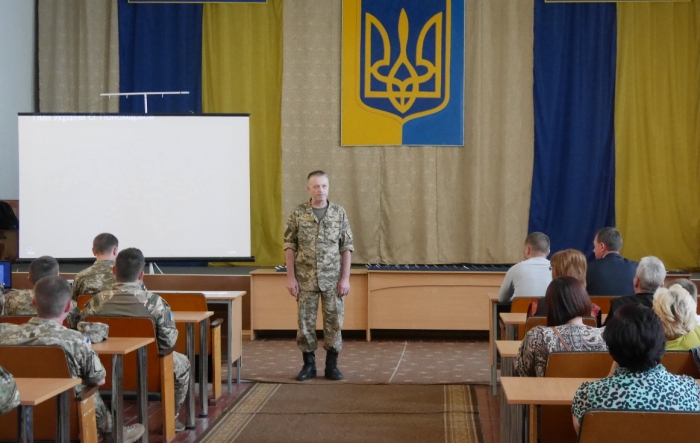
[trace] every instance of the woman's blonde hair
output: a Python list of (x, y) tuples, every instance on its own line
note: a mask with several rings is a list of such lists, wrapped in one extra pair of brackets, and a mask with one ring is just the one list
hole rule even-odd
[(668, 288), (660, 288), (654, 293), (653, 309), (661, 320), (667, 340), (673, 340), (686, 334), (697, 327), (696, 311), (696, 303), (692, 296), (683, 288), (679, 284), (675, 284)]
[(553, 254), (550, 261), (553, 279), (564, 276), (572, 277), (582, 282), (585, 287), (586, 283), (587, 262), (586, 258), (582, 252), (574, 249), (567, 249)]

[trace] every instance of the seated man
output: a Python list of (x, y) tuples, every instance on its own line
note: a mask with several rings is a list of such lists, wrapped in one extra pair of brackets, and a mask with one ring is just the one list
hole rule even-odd
[[(5, 299), (3, 315), (36, 315), (37, 311), (33, 303), (34, 292), (31, 288), (21, 290), (13, 290), (5, 294)], [(33, 286), (41, 279), (47, 276), (59, 276), (59, 264), (53, 257), (47, 256), (43, 256), (33, 260), (29, 267), (28, 278), (29, 283)], [(75, 328), (77, 319), (79, 312), (75, 303), (72, 303), (72, 307), (70, 312), (67, 317), (72, 327)]]
[(107, 233), (102, 233), (95, 237), (93, 241), (92, 253), (97, 259), (93, 265), (76, 274), (73, 284), (73, 299), (77, 300), (78, 295), (89, 294), (96, 294), (111, 287), (115, 280), (114, 275), (112, 271), (118, 251), (118, 240), (114, 235)]
[(586, 275), (587, 290), (590, 295), (615, 296), (634, 295), (635, 293), (632, 283), (637, 267), (637, 262), (623, 258), (619, 252), (622, 248), (622, 238), (620, 232), (612, 227), (605, 227), (598, 231), (594, 239), (594, 252), (596, 259), (588, 264), (588, 269)]
[[(134, 317), (151, 317), (155, 324), (158, 348), (161, 353), (170, 351), (175, 345), (178, 335), (172, 312), (166, 301), (156, 294), (143, 290), (140, 282), (144, 274), (145, 259), (141, 251), (135, 248), (129, 248), (122, 251), (117, 255), (114, 270), (116, 281), (111, 288), (96, 295), (88, 303), (82, 312), (85, 317), (92, 315)], [(186, 356), (177, 352), (173, 352), (175, 399), (176, 412), (180, 409), (185, 400), (188, 389), (190, 364)], [(185, 425), (176, 420), (176, 431), (185, 430)]]
[(626, 297), (619, 297), (612, 299), (609, 312), (604, 326), (612, 318), (616, 310), (627, 304), (641, 304), (649, 308), (653, 307), (654, 294), (656, 290), (663, 286), (666, 275), (665, 265), (656, 257), (652, 256), (648, 256), (642, 258), (637, 267), (635, 275), (633, 279), (633, 286), (635, 295)]
[[(78, 385), (75, 389), (76, 393), (81, 392), (86, 385), (102, 385), (105, 381), (106, 372), (98, 356), (92, 349), (90, 344), (80, 332), (65, 328), (62, 324), (72, 307), (71, 290), (69, 283), (60, 276), (48, 276), (41, 279), (36, 283), (33, 299), (38, 315), (22, 325), (0, 323), (0, 345), (20, 345), (61, 346), (66, 353), (71, 375), (82, 379), (84, 385)], [(98, 431), (107, 438), (111, 437), (112, 425), (111, 415), (97, 392), (95, 398), (95, 409)], [(140, 423), (124, 427), (124, 443), (138, 440), (145, 430)]]
[(547, 235), (539, 232), (533, 232), (526, 237), (525, 244), (525, 260), (511, 267), (506, 274), (498, 295), (499, 302), (505, 302), (510, 300), (515, 297), (544, 297), (548, 286), (552, 280), (550, 262), (545, 258), (549, 255), (550, 249), (550, 240)]
[(11, 374), (0, 366), (0, 415), (8, 412), (19, 405), (20, 399), (16, 384)]

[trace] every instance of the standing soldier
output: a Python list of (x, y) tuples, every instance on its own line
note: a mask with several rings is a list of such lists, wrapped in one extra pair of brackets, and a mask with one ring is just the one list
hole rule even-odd
[(312, 171), (307, 178), (307, 189), (311, 197), (310, 201), (296, 207), (292, 212), (288, 220), (284, 241), (287, 276), (287, 288), (292, 296), (297, 297), (298, 313), (297, 343), (303, 354), (304, 366), (295, 379), (302, 381), (316, 377), (315, 351), (317, 347), (316, 326), (319, 298), (322, 304), (323, 313), (324, 347), (327, 351), (326, 358), (325, 377), (332, 380), (340, 380), (344, 377), (337, 367), (338, 355), (342, 347), (341, 331), (344, 313), (344, 298), (350, 291), (349, 280), (353, 239), (346, 212), (342, 207), (328, 201), (329, 182), (327, 174), (322, 171)]
[(112, 271), (118, 251), (118, 240), (114, 235), (107, 233), (102, 233), (95, 237), (93, 241), (92, 253), (97, 259), (93, 265), (77, 274), (74, 279), (72, 291), (73, 299), (76, 300), (79, 295), (88, 294), (96, 294), (111, 287), (115, 280), (114, 275)]

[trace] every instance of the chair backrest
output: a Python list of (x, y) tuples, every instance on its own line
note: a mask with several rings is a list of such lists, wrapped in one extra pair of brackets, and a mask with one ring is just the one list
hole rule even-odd
[[(0, 365), (16, 377), (21, 378), (71, 378), (65, 351), (60, 346), (20, 346), (0, 345)], [(34, 408), (34, 439), (39, 440), (48, 440), (52, 441), (56, 439), (57, 405), (56, 401), (49, 400), (40, 404)], [(0, 440), (11, 440), (18, 441), (17, 430), (17, 410), (10, 412), (0, 416)], [(74, 440), (79, 438), (79, 429), (77, 406), (73, 388), (69, 392), (70, 418), (70, 439)]]
[(685, 443), (697, 440), (697, 431), (700, 427), (700, 413), (681, 412), (604, 410), (590, 410), (584, 415), (581, 425), (579, 443), (609, 443), (632, 442), (639, 443), (674, 442)]
[[(156, 342), (147, 345), (148, 377), (148, 392), (155, 392), (160, 391), (160, 373), (159, 356), (155, 327), (151, 318), (94, 316), (88, 316), (85, 321), (94, 322), (100, 322), (109, 325), (109, 337), (138, 337), (155, 338)], [(137, 376), (136, 353), (132, 352), (124, 356), (123, 363), (123, 387), (125, 391), (137, 391)], [(111, 389), (111, 355), (100, 355), (100, 359), (107, 370), (106, 384), (99, 389), (103, 390)]]
[[(576, 378), (603, 378), (609, 373), (613, 360), (609, 353), (605, 352), (563, 352), (550, 354), (545, 372), (545, 377)], [(559, 406), (543, 405), (540, 409), (540, 420), (547, 425), (539, 428), (539, 436), (541, 443), (549, 443), (560, 442), (575, 443), (577, 439), (572, 423), (570, 406)]]
[(590, 296), (590, 301), (600, 307), (602, 314), (608, 314), (610, 310), (610, 304), (613, 299), (617, 298), (617, 296)]
[[(159, 294), (170, 306), (173, 311), (208, 311), (206, 299), (204, 293), (167, 293)], [(175, 351), (186, 355), (186, 325), (178, 322), (176, 326), (178, 330), (178, 339), (175, 347)], [(199, 327), (195, 325), (195, 354), (199, 356)], [(211, 338), (208, 341), (208, 354), (211, 354), (212, 344)]]
[(695, 379), (700, 379), (700, 372), (691, 352), (689, 351), (666, 351), (662, 357), (660, 362), (670, 373), (678, 375), (688, 375)]
[[(14, 315), (10, 316), (4, 315), (0, 317), (0, 323), (8, 323), (17, 325), (21, 325), (27, 323), (34, 316), (24, 315)], [(63, 326), (70, 329), (70, 324), (67, 318), (63, 322)]]
[(95, 294), (82, 294), (77, 296), (77, 305), (78, 309), (82, 311), (90, 300), (94, 297)]
[[(544, 301), (543, 297), (517, 297), (512, 299), (511, 303), (510, 312), (513, 313), (526, 313), (531, 303), (536, 300), (540, 300)], [(525, 325), (518, 325), (518, 338), (522, 340), (526, 331)]]

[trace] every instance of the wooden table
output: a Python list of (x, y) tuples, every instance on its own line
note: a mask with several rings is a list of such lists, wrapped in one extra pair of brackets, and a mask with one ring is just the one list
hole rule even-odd
[(99, 355), (111, 355), (112, 363), (112, 401), (111, 406), (113, 421), (113, 427), (112, 434), (114, 443), (123, 441), (124, 416), (123, 411), (123, 355), (136, 351), (138, 381), (137, 390), (138, 420), (146, 430), (140, 439), (141, 443), (148, 443), (148, 418), (147, 357), (146, 346), (156, 340), (152, 338), (124, 337), (111, 337), (102, 342), (92, 344), (93, 350)]
[[(500, 434), (502, 443), (521, 443), (523, 424), (523, 406), (519, 405), (508, 405), (502, 391), (499, 401), (500, 401)], [(515, 359), (518, 355), (521, 342), (512, 340), (499, 340), (495, 342), (498, 352), (501, 357), (501, 379), (515, 375), (514, 363)]]
[(495, 341), (498, 340), (499, 330), (499, 323), (498, 319), (499, 311), (498, 307), (505, 306), (509, 306), (511, 302), (498, 302), (498, 293), (488, 293), (489, 307), (489, 341), (490, 359), (491, 377), (492, 395), (496, 396), (497, 390), (497, 371), (498, 361), (496, 345)]
[(190, 362), (190, 377), (186, 405), (187, 412), (186, 427), (190, 429), (194, 428), (195, 424), (195, 407), (194, 400), (195, 378), (194, 324), (199, 323), (200, 327), (200, 349), (202, 353), (200, 360), (200, 417), (206, 417), (208, 413), (208, 378), (207, 357), (205, 352), (208, 348), (207, 333), (207, 324), (206, 320), (215, 313), (211, 311), (174, 311), (175, 323), (185, 323), (186, 327), (187, 335), (186, 339), (187, 355)]
[(19, 442), (26, 443), (33, 443), (33, 408), (51, 398), (58, 396), (57, 441), (61, 443), (68, 443), (70, 439), (70, 421), (69, 390), (82, 383), (79, 378), (58, 378), (54, 379), (34, 378), (14, 378), (20, 397), (20, 403), (18, 413), (18, 432)]
[(225, 304), (227, 308), (227, 344), (228, 390), (232, 394), (232, 376), (233, 360), (237, 359), (236, 383), (240, 384), (241, 375), (242, 357), (242, 299), (247, 291), (182, 291), (169, 290), (165, 291), (154, 291), (158, 293), (190, 293), (194, 292), (203, 294), (208, 304)]

